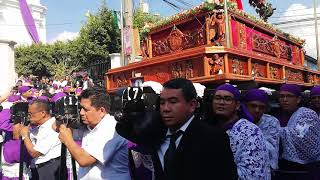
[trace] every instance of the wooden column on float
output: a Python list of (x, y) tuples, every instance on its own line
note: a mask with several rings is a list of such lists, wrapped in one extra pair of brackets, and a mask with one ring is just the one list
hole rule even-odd
[(252, 58), (248, 58), (248, 75), (250, 76), (252, 72)]
[(150, 34), (148, 37), (148, 44), (147, 42), (148, 46), (149, 58), (152, 58), (153, 57), (152, 52), (152, 40)]
[(225, 74), (229, 74), (229, 65), (228, 58), (229, 60), (228, 56), (229, 58), (228, 54), (225, 54), (224, 57), (224, 72)]
[(270, 64), (268, 61), (266, 68), (267, 68), (266, 71), (267, 75), (266, 73), (266, 77), (269, 79), (271, 78), (270, 68)]

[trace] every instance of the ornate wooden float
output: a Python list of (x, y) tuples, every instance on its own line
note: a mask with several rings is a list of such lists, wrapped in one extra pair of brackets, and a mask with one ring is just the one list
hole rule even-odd
[[(312, 86), (320, 83), (320, 73), (312, 70), (304, 66), (304, 59), (305, 55), (303, 47), (304, 40), (298, 39), (275, 28), (270, 24), (263, 21), (234, 8), (229, 8), (228, 13), (228, 23), (229, 31), (226, 31), (223, 9), (217, 10), (206, 7), (206, 3), (195, 8), (179, 14), (167, 19), (150, 29), (143, 41), (142, 48), (143, 60), (118, 68), (110, 69), (106, 74), (106, 87), (109, 92), (113, 92), (122, 87), (138, 85), (143, 82), (148, 81), (154, 81), (162, 83), (173, 78), (183, 77), (208, 86), (224, 82), (235, 82), (252, 81), (266, 85), (278, 85), (284, 83), (295, 83), (304, 86)], [(225, 39), (229, 37), (230, 46), (228, 48)], [(226, 32), (229, 32), (229, 36), (226, 36)]]

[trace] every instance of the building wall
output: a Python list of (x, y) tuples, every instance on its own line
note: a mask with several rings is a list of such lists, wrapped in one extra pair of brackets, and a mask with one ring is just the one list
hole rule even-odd
[[(21, 14), (18, 0), (0, 0), (0, 39), (8, 40), (17, 42), (18, 45), (25, 44), (23, 45), (28, 45), (32, 44), (32, 40), (24, 24)], [(27, 2), (34, 18), (39, 37), (41, 42), (46, 43), (46, 16), (45, 18), (47, 8), (40, 4), (40, 0), (27, 0)]]

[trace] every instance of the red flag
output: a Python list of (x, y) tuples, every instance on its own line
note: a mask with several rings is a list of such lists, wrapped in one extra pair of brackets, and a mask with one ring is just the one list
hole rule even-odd
[(243, 10), (243, 9), (242, 1), (241, 0), (237, 0), (237, 3), (238, 9)]

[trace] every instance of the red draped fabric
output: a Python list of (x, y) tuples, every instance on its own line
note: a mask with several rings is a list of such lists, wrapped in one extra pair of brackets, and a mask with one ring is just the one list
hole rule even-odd
[(242, 1), (241, 0), (237, 0), (237, 3), (238, 9), (243, 10), (243, 9)]

